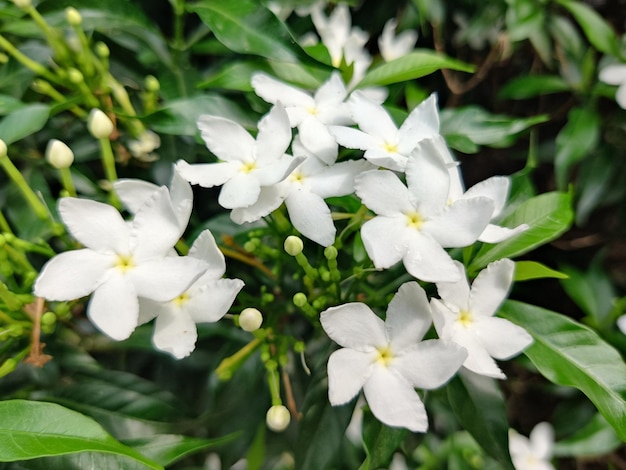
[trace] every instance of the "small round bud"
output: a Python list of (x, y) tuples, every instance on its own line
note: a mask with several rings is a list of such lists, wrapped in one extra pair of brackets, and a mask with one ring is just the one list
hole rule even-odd
[(281, 432), (285, 430), (288, 426), (290, 422), (290, 415), (289, 411), (285, 406), (281, 405), (274, 405), (267, 411), (266, 418), (266, 423), (269, 429), (275, 432)]
[(12, 0), (15, 5), (20, 8), (25, 9), (30, 7), (31, 5), (31, 0)]
[(73, 7), (68, 7), (65, 9), (66, 19), (67, 21), (70, 25), (75, 26), (79, 26), (82, 22), (82, 17), (78, 10)]
[(152, 75), (149, 75), (145, 77), (145, 81), (144, 81), (146, 89), (151, 92), (155, 92), (159, 91), (160, 87), (160, 84), (157, 78)]
[(96, 138), (100, 139), (104, 138), (108, 138), (113, 131), (114, 127), (112, 122), (108, 116), (102, 111), (100, 109), (94, 108), (90, 112), (87, 125), (89, 132)]
[(41, 320), (41, 324), (44, 325), (50, 326), (55, 324), (57, 320), (57, 317), (55, 313), (50, 311), (47, 311), (42, 315)]
[(110, 55), (110, 50), (107, 45), (103, 42), (97, 42), (95, 45), (95, 51), (98, 56), (102, 58), (108, 58)]
[(285, 239), (284, 246), (284, 250), (291, 256), (296, 256), (301, 253), (302, 253), (303, 249), (303, 242), (301, 238), (291, 235), (293, 236), (289, 236)]
[(6, 64), (9, 60), (9, 56), (6, 54), (2, 52), (0, 52), (0, 64)]
[(8, 151), (6, 143), (5, 144), (4, 140), (0, 139), (0, 159), (1, 159), (7, 156)]
[(324, 256), (325, 256), (327, 260), (333, 260), (337, 258), (338, 254), (337, 248), (333, 246), (329, 246), (325, 248), (324, 252)]
[(260, 328), (263, 321), (263, 317), (261, 313), (258, 309), (254, 308), (247, 308), (243, 310), (239, 316), (239, 324), (241, 328), (245, 331), (252, 332), (257, 330)]
[(76, 84), (80, 83), (84, 81), (84, 77), (83, 75), (78, 69), (74, 68), (69, 68), (68, 71), (68, 78), (70, 82)]
[(294, 305), (301, 308), (305, 306), (308, 302), (307, 296), (303, 293), (299, 292), (294, 295), (292, 300), (293, 300)]
[(71, 149), (66, 144), (61, 141), (56, 139), (51, 139), (48, 143), (45, 154), (46, 159), (50, 165), (57, 169), (61, 169), (70, 167), (74, 160), (74, 155)]

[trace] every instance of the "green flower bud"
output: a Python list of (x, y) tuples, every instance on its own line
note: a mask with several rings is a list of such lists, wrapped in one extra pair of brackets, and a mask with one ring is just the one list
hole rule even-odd
[(82, 17), (80, 13), (73, 7), (68, 7), (65, 9), (66, 19), (67, 21), (70, 25), (75, 26), (79, 26), (82, 22)]
[(288, 409), (283, 405), (274, 405), (267, 411), (266, 418), (266, 423), (269, 429), (275, 432), (281, 432), (285, 430), (288, 426), (290, 422), (290, 414)]
[(147, 90), (151, 92), (155, 92), (159, 91), (160, 87), (160, 84), (157, 78), (151, 75), (149, 75), (145, 77), (145, 86)]
[(42, 315), (41, 320), (41, 324), (43, 325), (50, 326), (55, 324), (57, 320), (57, 317), (55, 313), (50, 311), (47, 311)]
[(31, 0), (12, 0), (14, 4), (18, 7), (22, 9), (26, 9), (30, 7), (31, 5)]
[(102, 58), (108, 58), (110, 55), (110, 51), (107, 45), (103, 42), (97, 42), (95, 45), (95, 51), (98, 56)]
[(263, 321), (263, 317), (261, 313), (258, 309), (254, 308), (247, 308), (243, 310), (239, 316), (239, 324), (241, 328), (245, 331), (252, 332), (257, 330), (260, 328)]
[(112, 122), (108, 116), (100, 109), (95, 108), (90, 111), (88, 118), (88, 122), (87, 126), (90, 133), (96, 138), (100, 139), (104, 138), (108, 138), (113, 131), (114, 127)]
[(69, 68), (68, 71), (68, 79), (69, 79), (71, 83), (78, 84), (84, 81), (84, 77), (83, 75), (78, 69), (74, 68)]
[(0, 159), (1, 159), (7, 156), (8, 151), (6, 143), (5, 144), (4, 140), (0, 139)]
[(294, 305), (300, 308), (304, 307), (308, 302), (307, 296), (303, 293), (299, 292), (294, 295), (292, 300), (293, 300)]
[(329, 246), (325, 248), (324, 252), (324, 256), (325, 256), (327, 260), (333, 260), (337, 258), (338, 254), (337, 248), (333, 246)]
[(301, 253), (302, 253), (303, 249), (303, 242), (301, 238), (291, 235), (293, 236), (289, 236), (285, 239), (284, 246), (284, 250), (291, 256), (296, 256)]
[(51, 139), (48, 143), (45, 154), (46, 159), (50, 165), (57, 169), (67, 168), (71, 166), (74, 160), (74, 155), (71, 149), (66, 144), (61, 141), (56, 139)]

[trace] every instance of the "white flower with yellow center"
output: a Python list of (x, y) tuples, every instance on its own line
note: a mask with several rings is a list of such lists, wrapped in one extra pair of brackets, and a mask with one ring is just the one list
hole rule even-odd
[(341, 405), (353, 399), (362, 388), (369, 407), (376, 418), (388, 426), (403, 427), (415, 432), (425, 432), (429, 426), (425, 408), (414, 388), (434, 389), (448, 381), (460, 367), (466, 356), (466, 351), (452, 343), (439, 340), (421, 341), (431, 324), (429, 304), (424, 290), (414, 281), (402, 285), (389, 304), (384, 322), (364, 303), (350, 303), (327, 309), (320, 316), (322, 326), (330, 338), (343, 347), (330, 355), (328, 364), (329, 400), (332, 405)]
[(463, 247), (474, 243), (490, 220), (493, 209), (493, 201), (484, 197), (476, 197), (457, 201), (451, 204), (447, 203), (450, 180), (447, 165), (435, 154), (428, 152), (419, 155), (413, 154), (406, 165), (407, 188), (394, 172), (386, 170), (368, 171), (358, 176), (355, 185), (356, 193), (365, 205), (378, 215), (363, 224), (361, 234), (365, 248), (375, 267), (385, 269), (401, 261), (412, 276), (428, 282), (455, 281), (459, 278), (459, 273), (450, 256), (444, 248)]
[(138, 324), (138, 296), (158, 301), (169, 301), (179, 295), (208, 268), (205, 262), (189, 257), (172, 256), (173, 247), (181, 235), (183, 230), (174, 210), (167, 187), (160, 187), (138, 208), (133, 219), (127, 223), (117, 210), (106, 204), (90, 200), (73, 198), (63, 198), (59, 201), (58, 210), (61, 218), (70, 232), (85, 248), (61, 253), (47, 262), (35, 282), (34, 295), (50, 300), (68, 301), (92, 294), (86, 313), (96, 327), (113, 339), (120, 340), (128, 338)]
[(389, 114), (382, 105), (372, 100), (360, 91), (353, 92), (348, 102), (354, 120), (358, 125), (359, 129), (342, 126), (330, 126), (329, 128), (339, 144), (347, 148), (364, 150), (364, 157), (375, 165), (396, 171), (404, 171), (411, 152), (415, 149), (418, 142), (439, 134), (439, 118), (437, 107), (436, 95), (432, 95), (413, 109), (402, 125), (398, 128)]
[(513, 429), (509, 430), (509, 449), (514, 466), (516, 470), (554, 470), (555, 467), (549, 462), (552, 457), (554, 444), (554, 431), (551, 425), (546, 422), (541, 422), (536, 425), (531, 432), (528, 438), (520, 434)]
[(440, 299), (430, 299), (435, 327), (440, 338), (455, 342), (468, 350), (468, 356), (463, 366), (475, 373), (499, 379), (507, 378), (493, 359), (505, 360), (517, 355), (533, 342), (532, 337), (521, 327), (505, 319), (493, 316), (506, 298), (512, 283), (515, 266), (514, 261), (503, 259), (488, 265), (476, 278), (470, 288), (463, 264), (455, 262), (461, 280), (454, 282), (437, 282), (437, 288)]
[(218, 200), (222, 207), (230, 209), (250, 206), (258, 201), (261, 187), (274, 185), (287, 177), (302, 160), (295, 158), (285, 153), (292, 139), (291, 129), (286, 111), (281, 104), (277, 104), (260, 121), (258, 125), (259, 131), (255, 140), (239, 123), (225, 118), (205, 115), (199, 118), (198, 127), (207, 146), (222, 162), (199, 164), (189, 164), (181, 159), (177, 162), (176, 169), (184, 179), (193, 184), (208, 188), (222, 186)]

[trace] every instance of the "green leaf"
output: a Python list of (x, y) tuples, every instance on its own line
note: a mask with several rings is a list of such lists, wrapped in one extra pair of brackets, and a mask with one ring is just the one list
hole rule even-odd
[(233, 51), (245, 54), (252, 54), (281, 61), (297, 62), (299, 60), (305, 62), (313, 61), (294, 40), (284, 23), (277, 18), (271, 11), (253, 0), (201, 0), (188, 8), (198, 14), (200, 18), (211, 30), (220, 42)]
[(253, 90), (251, 83), (251, 77), (255, 72), (264, 71), (268, 71), (268, 65), (260, 60), (252, 61), (245, 61), (229, 62), (215, 72), (196, 86), (199, 88), (220, 88), (230, 90), (244, 91), (248, 92)]
[(42, 129), (48, 120), (50, 109), (47, 105), (41, 104), (31, 104), (20, 108), (12, 112), (2, 119), (0, 123), (0, 138), (8, 145), (34, 133)]
[(448, 398), (454, 412), (461, 424), (474, 438), (488, 454), (498, 460), (504, 468), (514, 469), (509, 453), (508, 440), (508, 423), (504, 398), (494, 379), (478, 375), (468, 371), (461, 371), (447, 386)]
[(25, 106), (20, 100), (9, 95), (0, 95), (0, 115), (4, 116)]
[(509, 300), (504, 303), (500, 310), (501, 316), (525, 328), (534, 337), (534, 343), (523, 352), (533, 363), (542, 375), (552, 382), (564, 386), (575, 387), (583, 392), (612, 426), (622, 440), (626, 440), (626, 365), (622, 357), (615, 349), (600, 338), (595, 331), (560, 314), (536, 306)]
[(564, 457), (579, 456), (583, 457), (588, 456), (601, 455), (610, 453), (619, 447), (622, 443), (609, 423), (599, 414), (595, 414), (591, 421), (573, 435), (556, 442), (553, 451), (555, 456)]
[(561, 92), (565, 92), (570, 91), (570, 85), (559, 76), (553, 75), (531, 75), (529, 76), (521, 76), (512, 80), (502, 87), (498, 93), (499, 98), (504, 99), (514, 99), (518, 100), (532, 98), (537, 96)]
[(418, 78), (428, 75), (440, 69), (445, 69), (456, 70), (466, 72), (473, 72), (475, 68), (473, 65), (454, 59), (430, 50), (415, 50), (415, 51), (396, 59), (373, 68), (369, 71), (357, 85), (359, 88), (384, 85), (412, 80)]
[(542, 115), (526, 118), (517, 118), (492, 114), (477, 106), (471, 105), (463, 108), (445, 109), (440, 112), (441, 130), (442, 135), (464, 135), (473, 143), (479, 145), (486, 145), (496, 147), (506, 147), (513, 144), (521, 132), (537, 124), (544, 122), (550, 118), (546, 115)]
[(567, 279), (569, 275), (550, 268), (538, 262), (532, 261), (517, 261), (515, 264), (515, 272), (514, 281), (523, 281), (544, 278), (548, 278)]
[(508, 227), (515, 227), (521, 224), (527, 224), (529, 228), (515, 236), (497, 244), (484, 244), (470, 264), (470, 270), (479, 270), (491, 262), (503, 258), (512, 258), (528, 252), (557, 238), (569, 228), (573, 220), (574, 214), (572, 208), (572, 193), (549, 192), (529, 199), (521, 204), (499, 224)]
[(93, 451), (114, 454), (129, 457), (142, 463), (148, 468), (161, 469), (159, 464), (143, 456), (136, 451), (120, 443), (107, 433), (93, 420), (76, 412), (52, 403), (18, 400), (0, 401), (0, 414), (3, 418), (0, 424), (0, 461), (7, 462), (25, 460), (42, 457)]
[(606, 54), (617, 56), (619, 55), (619, 43), (615, 33), (610, 24), (603, 19), (595, 10), (581, 2), (570, 0), (558, 0), (558, 3), (568, 10), (579, 24), (591, 44), (598, 50)]
[(367, 457), (361, 468), (374, 470), (381, 468), (387, 468), (394, 453), (399, 447), (408, 433), (408, 430), (401, 428), (393, 428), (385, 425), (375, 418), (371, 412), (364, 412), (362, 437)]
[(568, 122), (559, 133), (556, 138), (555, 170), (558, 190), (563, 190), (567, 187), (569, 171), (572, 167), (590, 153), (596, 146), (599, 140), (600, 134), (601, 119), (595, 109), (578, 107), (572, 109), (568, 115)]

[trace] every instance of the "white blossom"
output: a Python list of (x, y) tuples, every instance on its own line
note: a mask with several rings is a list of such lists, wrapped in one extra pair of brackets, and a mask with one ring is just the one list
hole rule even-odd
[(378, 41), (379, 49), (380, 53), (384, 60), (388, 62), (401, 57), (411, 52), (414, 48), (418, 36), (416, 31), (412, 30), (406, 30), (397, 35), (395, 33), (397, 25), (397, 21), (392, 18), (385, 23), (382, 33)]
[(534, 427), (528, 438), (511, 429), (509, 431), (509, 449), (514, 466), (516, 470), (554, 470), (554, 466), (549, 462), (552, 456), (554, 441), (554, 431), (551, 425), (546, 422), (541, 422)]
[(614, 64), (604, 67), (599, 74), (599, 79), (604, 82), (611, 85), (617, 85), (616, 100), (618, 104), (621, 108), (626, 109), (626, 64)]

